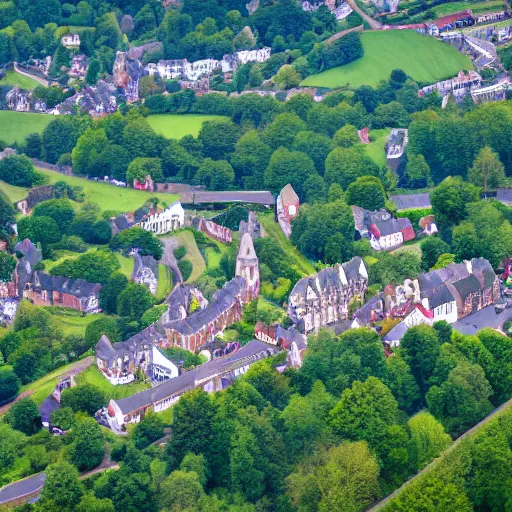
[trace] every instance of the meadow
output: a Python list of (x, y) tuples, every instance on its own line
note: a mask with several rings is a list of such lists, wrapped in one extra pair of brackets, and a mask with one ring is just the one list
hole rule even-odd
[(51, 115), (8, 111), (0, 111), (0, 140), (8, 144), (19, 143), (23, 143), (28, 134), (37, 132), (41, 134), (44, 129), (55, 117)]
[(0, 86), (8, 86), (13, 87), (17, 86), (21, 89), (28, 90), (32, 90), (40, 84), (36, 81), (29, 77), (20, 74), (12, 70), (8, 70), (6, 74), (0, 81)]
[(375, 163), (381, 167), (386, 166), (386, 159), (385, 144), (391, 130), (388, 128), (383, 128), (385, 129), (371, 130), (369, 134), (370, 140), (370, 144), (364, 145), (366, 153)]
[(433, 38), (413, 31), (403, 30), (392, 31), (366, 32), (360, 34), (365, 53), (363, 57), (344, 66), (334, 68), (306, 78), (300, 85), (331, 88), (342, 87), (356, 88), (365, 85), (376, 87), (379, 81), (388, 79), (393, 69), (402, 69), (416, 81), (430, 84), (454, 76), (462, 69), (473, 69), (469, 56), (462, 55), (455, 48)]
[(156, 114), (148, 116), (148, 122), (155, 132), (162, 135), (167, 138), (180, 139), (187, 135), (192, 135), (196, 138), (203, 124), (206, 121), (224, 119), (223, 116), (191, 114), (184, 115), (180, 114)]
[(460, 1), (447, 3), (438, 5), (431, 8), (437, 17), (440, 17), (459, 12), (464, 10), (469, 9), (475, 14), (486, 12), (496, 12), (505, 10), (505, 5), (503, 1), (499, 0), (490, 0), (482, 2), (470, 2)]

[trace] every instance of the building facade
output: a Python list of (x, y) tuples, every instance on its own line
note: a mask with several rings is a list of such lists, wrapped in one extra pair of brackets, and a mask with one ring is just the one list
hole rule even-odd
[(260, 276), (258, 259), (254, 247), (251, 235), (249, 233), (245, 233), (241, 239), (239, 250), (237, 257), (235, 275), (243, 277), (246, 283), (246, 292), (244, 296), (244, 302), (249, 302), (258, 298), (260, 289)]
[(291, 224), (292, 220), (298, 215), (300, 203), (298, 197), (293, 188), (290, 184), (287, 184), (281, 191), (277, 199), (276, 204), (277, 219), (283, 232), (287, 238), (290, 238), (292, 229)]

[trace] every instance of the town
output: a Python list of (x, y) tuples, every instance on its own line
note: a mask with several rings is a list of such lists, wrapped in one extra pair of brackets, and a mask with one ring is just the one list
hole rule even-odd
[(408, 0), (303, 0), (235, 1), (158, 0), (68, 4), (58, 0), (10, 1), (0, 5), (0, 509), (21, 512), (231, 511), (235, 512), (354, 511), (497, 511), (510, 509), (512, 366), (512, 10), (507, 0), (452, 2)]

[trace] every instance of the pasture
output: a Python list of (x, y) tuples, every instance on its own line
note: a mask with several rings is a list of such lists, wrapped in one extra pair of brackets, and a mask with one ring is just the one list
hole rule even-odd
[(180, 139), (186, 135), (190, 135), (197, 137), (202, 126), (205, 121), (225, 119), (225, 116), (186, 114), (156, 114), (148, 116), (148, 122), (155, 132), (169, 139)]
[(331, 88), (343, 87), (356, 88), (365, 85), (376, 87), (379, 81), (388, 79), (392, 70), (397, 69), (402, 69), (416, 81), (430, 84), (454, 76), (462, 69), (473, 69), (470, 58), (458, 52), (456, 48), (428, 36), (420, 34), (414, 31), (402, 30), (389, 30), (391, 31), (363, 32), (361, 38), (365, 53), (363, 57), (344, 66), (337, 67), (309, 77), (302, 81), (301, 86), (313, 86)]
[(29, 77), (22, 75), (18, 73), (13, 70), (9, 70), (6, 74), (0, 81), (0, 86), (18, 87), (25, 90), (32, 90), (40, 84), (36, 81)]
[(0, 139), (8, 144), (19, 143), (23, 143), (28, 134), (37, 132), (41, 134), (44, 129), (55, 117), (51, 115), (9, 111), (0, 111)]

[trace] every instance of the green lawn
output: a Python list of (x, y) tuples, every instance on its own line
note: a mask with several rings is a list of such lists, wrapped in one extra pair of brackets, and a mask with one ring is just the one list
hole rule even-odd
[(92, 384), (101, 389), (105, 394), (108, 400), (113, 399), (121, 399), (132, 395), (150, 387), (150, 385), (139, 381), (135, 381), (129, 384), (119, 385), (112, 385), (102, 374), (94, 362), (86, 371), (82, 372), (76, 376), (76, 381), (77, 385)]
[(102, 210), (106, 210), (121, 213), (133, 211), (141, 206), (150, 198), (157, 197), (162, 204), (167, 205), (177, 200), (180, 196), (173, 194), (140, 191), (130, 188), (124, 188), (100, 182), (91, 181), (80, 177), (63, 175), (57, 172), (41, 169), (38, 170), (48, 178), (48, 183), (52, 184), (60, 181), (64, 181), (72, 186), (81, 186), (86, 196), (86, 200), (98, 204)]
[(224, 116), (189, 114), (185, 115), (175, 114), (158, 114), (148, 116), (148, 122), (155, 132), (169, 138), (180, 139), (186, 135), (192, 135), (196, 138), (199, 133), (203, 122), (211, 120), (225, 119)]
[(491, 12), (505, 10), (505, 5), (503, 1), (499, 0), (488, 0), (490, 1), (478, 2), (470, 2), (460, 1), (447, 3), (435, 6), (431, 10), (435, 13), (436, 17), (442, 17), (450, 14), (459, 12), (470, 8), (475, 14), (485, 12)]
[(87, 326), (94, 321), (100, 318), (104, 317), (104, 315), (98, 314), (82, 316), (79, 312), (71, 308), (55, 307), (50, 306), (44, 308), (58, 321), (58, 325), (63, 329), (65, 336), (70, 335), (84, 335)]
[(9, 86), (13, 87), (16, 86), (21, 89), (28, 90), (32, 90), (40, 84), (36, 81), (31, 78), (25, 76), (18, 73), (13, 70), (8, 70), (5, 77), (0, 80), (0, 86)]
[(116, 257), (121, 266), (121, 268), (119, 269), (119, 273), (120, 272), (126, 276), (130, 281), (132, 276), (134, 265), (134, 259), (131, 257), (126, 257), (119, 253), (116, 253)]
[(193, 268), (192, 273), (187, 282), (192, 282), (200, 276), (206, 268), (204, 260), (200, 252), (192, 232), (187, 230), (186, 230), (174, 235), (180, 246), (185, 246), (187, 250), (187, 253), (184, 257), (185, 260), (189, 260), (192, 264)]
[(469, 57), (458, 52), (456, 48), (428, 36), (407, 30), (392, 30), (388, 31), (365, 32), (360, 35), (365, 52), (364, 57), (346, 65), (328, 70), (319, 74), (308, 77), (300, 84), (304, 86), (315, 86), (331, 88), (348, 86), (354, 89), (363, 85), (377, 86), (379, 80), (387, 80), (392, 70), (398, 68), (402, 69), (416, 81), (430, 84), (456, 75), (460, 70), (473, 68)]
[(156, 297), (158, 300), (165, 298), (170, 292), (172, 288), (172, 281), (170, 272), (166, 265), (162, 264), (159, 264), (158, 280), (158, 284), (157, 288)]
[(25, 198), (28, 194), (29, 190), (28, 188), (15, 186), (6, 183), (0, 180), (0, 190), (2, 190), (13, 203)]
[(25, 140), (26, 136), (34, 132), (41, 133), (44, 129), (54, 118), (54, 116), (45, 114), (26, 113), (10, 111), (0, 111), (0, 139), (8, 144), (12, 144), (15, 142), (21, 143)]
[(296, 265), (299, 272), (300, 272), (305, 276), (316, 273), (315, 268), (309, 260), (293, 246), (283, 233), (279, 224), (275, 222), (273, 213), (268, 213), (266, 214), (259, 214), (258, 217), (259, 222), (263, 225), (265, 231), (265, 235), (274, 238), (285, 253), (290, 257), (291, 263)]
[(375, 163), (381, 167), (386, 166), (386, 159), (385, 144), (391, 130), (388, 128), (375, 130), (370, 131), (370, 144), (364, 145), (365, 150), (367, 154)]

